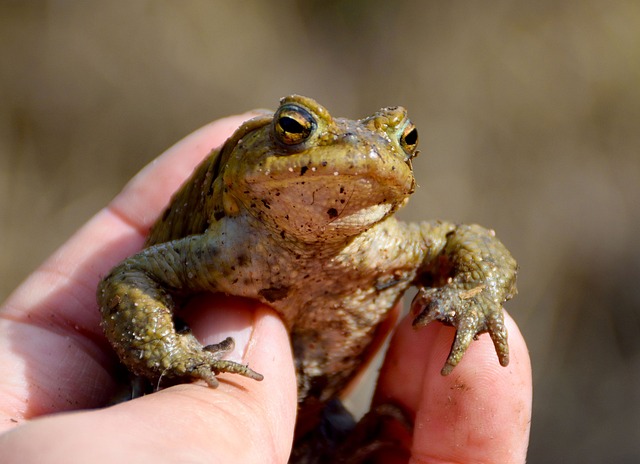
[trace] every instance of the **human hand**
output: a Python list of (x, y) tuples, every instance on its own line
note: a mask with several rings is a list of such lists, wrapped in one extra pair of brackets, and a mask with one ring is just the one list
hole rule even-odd
[[(265, 376), (263, 383), (227, 374), (216, 391), (197, 384), (177, 386), (109, 408), (86, 410), (104, 405), (115, 392), (114, 356), (101, 331), (95, 293), (98, 281), (118, 262), (142, 248), (146, 233), (173, 193), (210, 149), (223, 142), (246, 115), (217, 121), (179, 142), (135, 177), (109, 207), (96, 215), (11, 295), (0, 310), (0, 369), (6, 374), (0, 381), (0, 431), (0, 454), (6, 462), (87, 462), (140, 461), (285, 462), (291, 445), (296, 406), (295, 378), (287, 333), (279, 318), (265, 306), (236, 299), (198, 298), (188, 309), (188, 321), (202, 342), (212, 344), (230, 335), (236, 339), (236, 352), (245, 353), (241, 360)], [(524, 462), (530, 417), (531, 379), (526, 348), (516, 327), (509, 324), (512, 362), (506, 370), (498, 365), (488, 336), (474, 343), (452, 375), (444, 378), (438, 374), (453, 336), (438, 323), (414, 332), (404, 321), (391, 346), (376, 395), (376, 402), (394, 401), (416, 416), (415, 433), (406, 445), (418, 463), (446, 459), (455, 462)], [(78, 411), (54, 416), (49, 413), (73, 410)]]
[[(249, 114), (221, 120), (207, 126), (181, 141), (139, 173), (112, 202), (85, 225), (10, 296), (0, 310), (0, 432), (0, 459), (3, 463), (90, 462), (286, 462), (291, 446), (296, 410), (296, 386), (289, 340), (281, 320), (267, 307), (241, 299), (202, 297), (190, 304), (184, 317), (204, 344), (218, 342), (228, 335), (236, 339), (236, 352), (245, 355), (235, 360), (247, 363), (266, 376), (263, 382), (226, 374), (216, 390), (200, 385), (181, 385), (110, 407), (98, 409), (109, 401), (116, 391), (114, 354), (102, 333), (95, 294), (98, 282), (116, 264), (142, 247), (149, 228), (168, 202), (171, 195), (213, 147), (220, 145)], [(55, 416), (50, 413), (76, 410)]]
[(412, 327), (413, 315), (407, 315), (396, 328), (381, 370), (371, 408), (387, 404), (398, 405), (414, 425), (410, 430), (400, 427), (382, 429), (380, 439), (402, 443), (395, 449), (383, 449), (379, 462), (390, 464), (398, 462), (425, 463), (484, 463), (523, 464), (526, 460), (532, 410), (532, 385), (531, 366), (527, 347), (517, 326), (511, 317), (505, 312), (505, 322), (509, 334), (510, 364), (503, 368), (497, 361), (495, 350), (488, 334), (481, 335), (466, 351), (463, 359), (448, 376), (441, 376), (440, 371), (448, 355), (455, 329), (439, 324), (432, 324), (416, 330)]

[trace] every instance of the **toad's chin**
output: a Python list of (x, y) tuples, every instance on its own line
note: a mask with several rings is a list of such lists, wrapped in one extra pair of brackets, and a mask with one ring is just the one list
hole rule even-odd
[(382, 203), (358, 210), (359, 211), (346, 215), (340, 215), (330, 222), (330, 226), (337, 228), (344, 228), (365, 227), (370, 226), (380, 221), (388, 215), (394, 206), (389, 203)]

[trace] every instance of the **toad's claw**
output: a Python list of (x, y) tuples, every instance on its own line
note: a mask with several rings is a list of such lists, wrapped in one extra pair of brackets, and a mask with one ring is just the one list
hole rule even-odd
[(264, 376), (254, 371), (247, 366), (242, 364), (226, 360), (213, 360), (197, 366), (192, 371), (190, 376), (195, 379), (200, 379), (205, 381), (209, 387), (215, 388), (218, 386), (219, 382), (216, 377), (219, 374), (224, 372), (237, 374), (259, 381), (263, 380)]
[(456, 328), (456, 335), (446, 362), (441, 371), (442, 376), (450, 374), (455, 366), (459, 363), (472, 340), (482, 333), (489, 332), (497, 353), (501, 365), (506, 366), (509, 362), (507, 334), (501, 305), (497, 303), (487, 296), (482, 285), (470, 289), (460, 288), (454, 285), (448, 285), (440, 288), (421, 288), (412, 303), (412, 313), (416, 315), (412, 325), (417, 328), (424, 326), (432, 321), (437, 320)]
[(509, 351), (507, 330), (504, 321), (504, 315), (502, 309), (498, 312), (487, 315), (487, 325), (488, 331), (492, 340), (498, 356), (500, 364), (505, 368), (509, 363)]
[(205, 346), (202, 350), (200, 355), (202, 362), (195, 366), (191, 373), (192, 377), (204, 380), (210, 387), (214, 388), (218, 386), (217, 375), (224, 372), (238, 374), (259, 381), (263, 380), (263, 376), (245, 365), (231, 361), (219, 359), (234, 349), (235, 343), (232, 337), (228, 337), (220, 343)]
[(169, 377), (196, 380), (204, 380), (209, 387), (216, 388), (219, 383), (217, 376), (221, 373), (229, 373), (238, 374), (258, 381), (263, 380), (263, 376), (243, 364), (227, 360), (221, 358), (233, 350), (235, 345), (233, 338), (229, 337), (217, 344), (202, 346), (189, 331), (180, 334), (176, 334), (176, 338), (182, 343), (183, 351), (175, 350), (168, 353), (163, 360), (165, 370), (160, 377)]

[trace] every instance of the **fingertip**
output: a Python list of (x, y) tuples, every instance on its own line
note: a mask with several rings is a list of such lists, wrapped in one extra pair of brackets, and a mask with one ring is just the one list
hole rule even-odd
[(528, 442), (531, 412), (531, 367), (525, 342), (514, 321), (505, 313), (505, 320), (509, 333), (511, 360), (507, 367), (501, 367), (489, 334), (484, 334), (471, 344), (458, 365), (446, 377), (440, 374), (453, 339), (454, 330), (437, 323), (416, 331), (411, 331), (408, 321), (403, 321), (395, 335), (382, 371), (375, 402), (389, 401), (401, 405), (415, 420), (412, 455), (434, 460), (461, 462), (477, 461), (481, 462), (524, 463)]
[(467, 462), (472, 459), (484, 462), (521, 463), (525, 461), (529, 435), (532, 396), (530, 363), (524, 340), (514, 321), (506, 314), (506, 322), (509, 333), (509, 342), (512, 356), (508, 366), (503, 368), (498, 361), (490, 338), (486, 333), (472, 344), (460, 363), (448, 377), (424, 374), (422, 394), (416, 415), (413, 452), (419, 455), (460, 462)]
[(274, 441), (275, 445), (282, 447), (281, 452), (288, 453), (293, 439), (297, 402), (297, 390), (295, 372), (288, 332), (279, 316), (270, 308), (256, 301), (237, 297), (218, 295), (201, 295), (190, 302), (185, 312), (185, 320), (199, 341), (204, 344), (217, 343), (229, 336), (234, 338), (235, 344), (234, 350), (224, 358), (245, 364), (261, 376), (261, 380), (225, 373), (218, 375), (220, 384), (214, 393), (228, 395), (234, 400), (245, 404), (249, 402), (259, 410), (259, 414), (269, 425), (270, 434), (280, 439)]
[[(104, 416), (113, 419), (116, 411), (120, 417), (137, 417), (136, 422), (142, 424), (149, 423), (162, 429), (149, 443), (155, 446), (180, 447), (191, 440), (193, 453), (217, 462), (263, 462), (286, 462), (291, 449), (297, 406), (296, 381), (288, 334), (283, 323), (273, 310), (253, 300), (217, 295), (202, 295), (195, 298), (183, 309), (185, 320), (201, 343), (217, 343), (231, 335), (235, 340), (235, 347), (230, 355), (263, 376), (261, 380), (230, 373), (222, 373), (217, 376), (218, 388), (212, 388), (203, 382), (177, 385), (103, 411)], [(139, 433), (145, 433), (147, 429), (143, 426)], [(142, 441), (151, 439), (141, 436)]]

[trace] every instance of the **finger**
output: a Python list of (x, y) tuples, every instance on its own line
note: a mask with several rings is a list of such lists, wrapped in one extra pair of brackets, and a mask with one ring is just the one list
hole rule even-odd
[(524, 340), (513, 320), (505, 314), (509, 337), (511, 361), (507, 367), (502, 367), (497, 361), (494, 347), (489, 336), (484, 334), (471, 344), (460, 363), (448, 377), (441, 376), (440, 371), (446, 359), (453, 336), (453, 329), (439, 324), (432, 324), (420, 330), (413, 330), (408, 319), (403, 320), (394, 336), (382, 370), (374, 403), (392, 402), (399, 405), (415, 418), (411, 454), (415, 463), (448, 462), (483, 462), (524, 463), (528, 442), (531, 413), (532, 386), (530, 361)]
[[(291, 446), (296, 410), (296, 386), (289, 339), (285, 328), (279, 318), (265, 306), (258, 305), (251, 339), (244, 360), (266, 376), (261, 383), (243, 377), (222, 375), (220, 386), (216, 389), (194, 384), (177, 386), (110, 408), (88, 412), (64, 414), (34, 421), (0, 438), (0, 454), (7, 463), (56, 462), (156, 462), (159, 457), (162, 462), (286, 462)], [(40, 446), (46, 446), (46, 455), (42, 454)]]
[(139, 174), (113, 202), (113, 206), (98, 213), (26, 280), (7, 300), (0, 310), (0, 369), (9, 374), (0, 379), (0, 413), (4, 412), (10, 425), (9, 418), (20, 419), (56, 411), (96, 406), (103, 403), (111, 395), (113, 387), (111, 376), (114, 359), (99, 326), (100, 319), (95, 297), (97, 283), (115, 264), (142, 248), (147, 227), (160, 212), (170, 195), (213, 146), (222, 142), (249, 114), (221, 120), (204, 127), (177, 144)]

